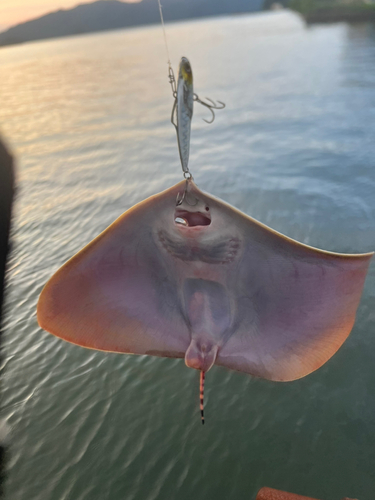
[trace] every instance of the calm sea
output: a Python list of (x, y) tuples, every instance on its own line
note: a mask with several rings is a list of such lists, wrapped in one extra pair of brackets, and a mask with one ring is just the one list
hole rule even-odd
[[(64, 342), (39, 329), (36, 320), (36, 301), (44, 283), (58, 267), (133, 204), (182, 180), (174, 130), (169, 120), (172, 103), (161, 27), (157, 26), (19, 45), (0, 49), (0, 116), (2, 132), (17, 157), (17, 198), (15, 206), (3, 354), (1, 419), (9, 424), (6, 500), (208, 500), (253, 500), (258, 489), (265, 485), (327, 500), (338, 500), (344, 496), (372, 500), (375, 494), (375, 265), (370, 270), (353, 332), (338, 353), (322, 369), (295, 383), (273, 383), (214, 367), (206, 378), (206, 426), (200, 424), (198, 404), (198, 373), (185, 367), (184, 361), (93, 352)], [(225, 101), (227, 106), (210, 126), (204, 123), (208, 111), (196, 105), (192, 134), (190, 166), (198, 186), (292, 238), (328, 250), (353, 253), (375, 250), (375, 26), (342, 24), (308, 27), (295, 14), (283, 12), (186, 22), (166, 26), (171, 58), (176, 69), (181, 56), (188, 56), (192, 64), (197, 94)]]

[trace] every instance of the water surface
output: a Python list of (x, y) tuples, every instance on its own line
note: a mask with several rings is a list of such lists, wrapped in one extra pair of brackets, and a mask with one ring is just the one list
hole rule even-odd
[[(10, 429), (6, 500), (69, 500), (254, 499), (257, 490), (264, 485), (328, 500), (336, 500), (344, 496), (371, 500), (375, 490), (375, 311), (375, 272), (372, 264), (352, 334), (337, 354), (321, 369), (296, 383), (273, 383), (214, 367), (206, 378), (206, 426), (201, 427), (198, 406), (198, 373), (186, 368), (183, 361), (93, 352), (64, 342), (41, 330), (36, 323), (35, 305), (43, 285), (55, 270), (133, 204), (181, 180), (175, 133), (169, 121), (172, 99), (166, 76), (166, 56), (160, 27), (147, 27), (8, 47), (0, 50), (1, 129), (17, 156), (18, 194), (15, 207), (3, 354), (1, 418), (6, 420)], [(219, 197), (275, 229), (302, 242), (328, 250), (351, 253), (375, 250), (375, 195), (375, 29), (370, 25), (348, 26), (344, 24), (307, 28), (296, 15), (287, 12), (211, 19), (167, 25), (167, 34), (174, 67), (183, 55), (191, 59), (197, 93), (227, 102), (211, 127), (203, 122), (208, 112), (196, 106), (192, 134), (190, 166), (199, 187)]]

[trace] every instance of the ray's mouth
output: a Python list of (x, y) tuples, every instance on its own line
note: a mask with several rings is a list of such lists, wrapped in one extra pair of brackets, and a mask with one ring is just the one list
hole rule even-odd
[(199, 212), (192, 212), (184, 210), (175, 210), (175, 216), (174, 220), (176, 225), (179, 225), (187, 227), (206, 226), (211, 225), (211, 218), (208, 212), (206, 214)]

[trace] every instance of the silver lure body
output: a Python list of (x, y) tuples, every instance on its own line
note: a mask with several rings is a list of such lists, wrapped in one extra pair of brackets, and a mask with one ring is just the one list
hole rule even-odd
[(191, 66), (187, 58), (183, 57), (180, 62), (177, 86), (176, 107), (177, 124), (176, 125), (178, 145), (183, 172), (186, 174), (190, 174), (188, 167), (190, 145), (191, 123), (193, 112), (194, 93), (193, 88), (193, 80)]

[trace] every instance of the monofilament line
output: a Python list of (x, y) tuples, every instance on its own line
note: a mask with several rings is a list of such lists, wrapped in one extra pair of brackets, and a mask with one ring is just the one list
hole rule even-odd
[(168, 66), (171, 67), (168, 45), (166, 36), (164, 20), (162, 12), (162, 8), (160, 0), (158, 0), (159, 9), (161, 21), (163, 32), (164, 39), (167, 55), (168, 62)]

